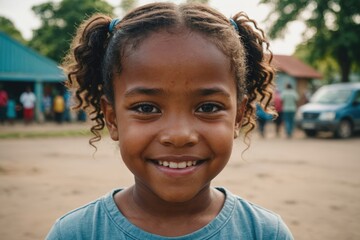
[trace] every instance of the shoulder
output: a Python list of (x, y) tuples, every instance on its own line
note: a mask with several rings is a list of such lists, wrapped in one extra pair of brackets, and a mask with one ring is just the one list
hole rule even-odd
[(250, 238), (259, 239), (268, 239), (289, 240), (293, 239), (292, 235), (288, 228), (279, 215), (267, 209), (255, 204), (248, 201), (238, 196), (234, 195), (235, 199), (235, 203), (233, 219), (237, 222), (244, 223), (244, 227), (243, 231), (247, 233)]
[(113, 222), (106, 205), (108, 201), (111, 201), (114, 191), (94, 201), (89, 203), (66, 214), (58, 219), (52, 227), (46, 239), (50, 240), (61, 239), (79, 239), (79, 237), (82, 239), (97, 239), (95, 235), (104, 233), (101, 229)]
[(50, 231), (46, 239), (73, 239), (79, 232), (84, 232), (87, 230), (87, 226), (92, 226), (92, 218), (96, 215), (94, 214), (99, 214), (99, 209), (101, 213), (101, 200), (99, 199), (86, 205), (76, 209), (66, 214), (58, 219), (57, 220)]

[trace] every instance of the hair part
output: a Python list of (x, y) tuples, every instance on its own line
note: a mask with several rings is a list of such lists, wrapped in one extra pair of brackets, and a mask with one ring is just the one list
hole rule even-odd
[(238, 32), (226, 17), (217, 11), (205, 5), (199, 4), (152, 3), (136, 8), (125, 16), (114, 28), (111, 34), (108, 29), (111, 19), (108, 15), (97, 14), (91, 17), (80, 26), (74, 39), (69, 53), (66, 57), (63, 66), (68, 75), (67, 87), (74, 90), (76, 102), (75, 109), (85, 109), (94, 123), (90, 130), (95, 136), (88, 141), (94, 147), (94, 142), (99, 141), (101, 137), (100, 132), (105, 126), (104, 118), (100, 104), (100, 97), (104, 96), (114, 105), (114, 96), (113, 83), (114, 75), (121, 73), (123, 60), (130, 51), (136, 50), (140, 43), (151, 34), (161, 30), (165, 30), (171, 33), (176, 33), (178, 29), (185, 28), (200, 34), (213, 43), (230, 59), (231, 67), (237, 87), (237, 97), (239, 104), (245, 95), (248, 99), (242, 123), (245, 130), (245, 137), (256, 127), (255, 103), (259, 102), (268, 113), (276, 114), (269, 104), (272, 98), (274, 70), (271, 66), (272, 55), (262, 30), (258, 28), (256, 22), (252, 20), (243, 12), (238, 13), (232, 18), (239, 28)]

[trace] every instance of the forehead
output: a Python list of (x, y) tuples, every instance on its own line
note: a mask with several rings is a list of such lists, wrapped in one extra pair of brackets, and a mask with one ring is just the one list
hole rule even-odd
[(212, 43), (208, 37), (200, 33), (189, 30), (185, 28), (179, 28), (181, 29), (169, 30), (162, 30), (151, 34), (140, 41), (136, 46), (125, 49), (125, 58), (122, 59), (122, 64), (126, 65), (128, 61), (147, 62), (155, 60), (156, 58), (177, 59), (191, 58), (196, 56), (203, 57), (214, 58), (214, 60), (219, 60), (217, 64), (226, 65), (230, 67), (230, 61), (215, 44)]
[(200, 84), (227, 84), (234, 88), (235, 84), (234, 73), (231, 71), (229, 58), (214, 44), (201, 34), (185, 30), (180, 30), (175, 33), (171, 33), (167, 31), (162, 31), (154, 33), (146, 38), (134, 49), (128, 51), (122, 60), (121, 65), (120, 82), (126, 86), (138, 83), (147, 84), (160, 84), (165, 87), (165, 85), (179, 83), (187, 85), (190, 87), (195, 87)]

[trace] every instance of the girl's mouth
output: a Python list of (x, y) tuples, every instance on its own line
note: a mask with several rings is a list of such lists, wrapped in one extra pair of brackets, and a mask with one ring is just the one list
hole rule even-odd
[(159, 161), (161, 160), (157, 161), (157, 164), (161, 166), (177, 169), (176, 168), (184, 169), (183, 168), (194, 166), (197, 165), (199, 161), (185, 161), (179, 162), (163, 161)]
[(174, 156), (176, 157), (169, 156), (171, 157), (161, 157), (152, 159), (148, 159), (150, 162), (152, 164), (161, 172), (169, 177), (174, 178), (181, 178), (193, 174), (199, 169), (200, 165), (201, 165), (207, 161), (206, 159), (191, 157), (180, 157)]
[(154, 164), (162, 168), (171, 169), (179, 169), (177, 170), (184, 169), (189, 169), (199, 165), (205, 162), (207, 160), (198, 157), (186, 156), (164, 156), (160, 157), (157, 157), (149, 159), (148, 160)]

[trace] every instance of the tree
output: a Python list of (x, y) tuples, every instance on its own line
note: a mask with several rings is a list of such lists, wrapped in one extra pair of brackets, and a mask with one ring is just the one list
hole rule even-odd
[(185, 2), (190, 3), (199, 3), (208, 4), (209, 0), (188, 0)]
[(324, 60), (329, 58), (333, 58), (340, 69), (342, 82), (348, 82), (351, 69), (360, 64), (360, 14), (360, 5), (358, 0), (289, 0), (285, 1), (281, 0), (261, 0), (261, 3), (272, 5), (272, 10), (267, 18), (274, 21), (270, 28), (269, 35), (272, 39), (281, 36), (284, 32), (289, 23), (298, 20), (304, 21), (307, 27), (303, 36), (307, 36), (304, 45), (309, 55), (308, 60), (313, 63), (319, 60)]
[(137, 4), (137, 0), (121, 0), (120, 7), (125, 13), (128, 12), (134, 8)]
[(35, 6), (32, 9), (36, 15), (40, 17), (41, 23), (41, 27), (33, 31), (33, 37), (29, 43), (29, 46), (35, 49), (44, 55), (49, 57), (58, 62), (60, 62), (65, 55), (69, 48), (72, 37), (75, 35), (76, 27), (85, 19), (89, 17), (94, 13), (99, 12), (112, 15), (113, 11), (113, 7), (103, 0), (62, 0), (60, 3), (48, 2)]
[(12, 21), (5, 17), (1, 16), (0, 17), (0, 31), (4, 32), (5, 33), (9, 36), (24, 44), (26, 43), (25, 39), (22, 36), (20, 32), (15, 26)]
[(299, 44), (296, 48), (294, 55), (298, 58), (309, 64), (314, 67), (320, 72), (321, 72), (324, 78), (322, 82), (324, 83), (322, 84), (330, 84), (336, 81), (338, 74), (340, 71), (339, 67), (337, 63), (334, 58), (329, 55), (328, 55), (321, 59), (316, 59), (309, 48), (307, 43), (303, 43), (305, 44)]
[[(121, 0), (120, 7), (125, 13), (128, 12), (137, 6), (138, 1), (136, 0)], [(208, 0), (186, 0), (187, 3), (204, 3), (206, 4), (210, 1)]]

